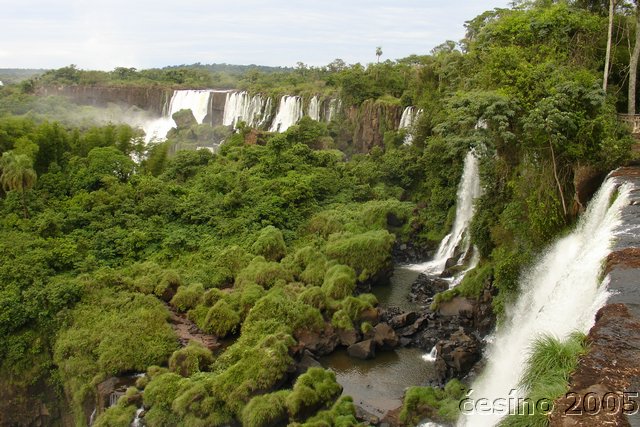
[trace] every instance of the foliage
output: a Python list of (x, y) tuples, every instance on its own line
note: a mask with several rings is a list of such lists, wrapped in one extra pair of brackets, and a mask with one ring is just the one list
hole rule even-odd
[(467, 389), (458, 379), (453, 379), (447, 383), (443, 389), (428, 387), (412, 387), (407, 390), (403, 402), (403, 406), (399, 416), (400, 421), (409, 425), (414, 425), (421, 420), (428, 417), (434, 419), (438, 419), (449, 422), (455, 421), (459, 415), (459, 401), (465, 394)]

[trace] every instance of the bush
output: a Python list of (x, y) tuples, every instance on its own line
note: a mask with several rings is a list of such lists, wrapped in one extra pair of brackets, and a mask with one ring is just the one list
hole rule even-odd
[(331, 267), (327, 270), (321, 289), (328, 297), (337, 300), (341, 300), (346, 297), (352, 295), (356, 285), (356, 275), (353, 269), (345, 265), (338, 264)]
[(267, 261), (280, 261), (286, 254), (286, 245), (281, 231), (273, 226), (268, 226), (261, 230), (259, 236), (251, 248), (252, 253), (263, 256)]
[(242, 411), (241, 420), (243, 426), (250, 427), (265, 427), (279, 425), (284, 425), (289, 419), (285, 402), (290, 390), (283, 390), (278, 392), (257, 396), (251, 399)]
[(293, 280), (293, 275), (280, 264), (279, 263), (266, 261), (265, 257), (259, 256), (251, 261), (248, 266), (239, 273), (236, 279), (236, 286), (242, 286), (247, 283), (255, 283), (266, 289), (273, 287), (278, 280), (284, 280), (285, 282), (289, 282)]
[(459, 380), (453, 379), (446, 384), (444, 390), (431, 387), (410, 387), (405, 394), (403, 402), (403, 406), (399, 416), (400, 421), (409, 425), (414, 425), (425, 418), (437, 419), (449, 422), (454, 422), (458, 417), (460, 412), (459, 407), (459, 402), (465, 394), (467, 389)]
[(220, 337), (224, 337), (230, 333), (235, 331), (241, 320), (239, 315), (223, 298), (214, 304), (214, 306), (209, 309), (202, 325), (199, 325), (203, 331), (214, 334)]
[(169, 368), (174, 372), (184, 377), (189, 377), (197, 372), (208, 370), (213, 361), (213, 356), (210, 350), (199, 343), (191, 341), (187, 346), (174, 352), (169, 360)]
[(378, 275), (380, 273), (391, 269), (391, 249), (396, 237), (384, 230), (376, 230), (356, 235), (344, 234), (337, 236), (328, 242), (325, 251), (328, 257), (335, 259), (342, 264), (352, 267), (356, 272), (358, 280), (363, 282)]
[(184, 285), (179, 287), (176, 293), (170, 302), (171, 305), (181, 312), (185, 312), (195, 307), (201, 300), (204, 293), (204, 288), (202, 284), (197, 283), (192, 285), (184, 286)]
[(320, 287), (316, 286), (311, 286), (306, 289), (298, 296), (298, 300), (302, 303), (308, 305), (317, 309), (321, 311), (325, 309), (327, 305), (327, 298), (325, 294)]
[(309, 369), (297, 379), (292, 391), (286, 398), (286, 404), (290, 417), (296, 419), (304, 418), (317, 411), (321, 408), (330, 404), (339, 396), (342, 391), (342, 387), (336, 382), (334, 373), (317, 367), (314, 367)]

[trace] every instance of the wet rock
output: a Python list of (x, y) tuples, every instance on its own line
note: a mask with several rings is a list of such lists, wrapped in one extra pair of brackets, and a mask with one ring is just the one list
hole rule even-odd
[(388, 323), (394, 329), (398, 329), (403, 327), (409, 324), (413, 324), (417, 320), (418, 316), (418, 312), (407, 312), (395, 316), (390, 319)]
[[(640, 350), (640, 318), (634, 315), (625, 304), (609, 304), (600, 309), (596, 317), (596, 322), (588, 335), (590, 346), (589, 352), (579, 360), (578, 367), (571, 377), (569, 384), (569, 390), (579, 396), (586, 396), (591, 393), (595, 402), (606, 403), (605, 395), (609, 396), (612, 402), (626, 402), (627, 409), (640, 404), (638, 397), (623, 396), (624, 391), (638, 392), (640, 369), (638, 363), (638, 354)], [(607, 425), (618, 426), (637, 425), (637, 419), (630, 425), (632, 415), (624, 414), (622, 404), (578, 416), (566, 414), (576, 405), (576, 398), (565, 397), (556, 401), (550, 419), (550, 426), (600, 426)], [(578, 407), (583, 408), (579, 402)]]
[(167, 307), (170, 311), (170, 315), (169, 322), (178, 338), (181, 347), (187, 346), (190, 341), (198, 342), (213, 352), (221, 346), (216, 336), (204, 333), (203, 331), (199, 329), (195, 323), (179, 313), (168, 304)]
[(331, 325), (327, 325), (321, 332), (306, 330), (299, 331), (294, 335), (299, 344), (316, 355), (319, 356), (330, 354), (337, 346), (339, 340), (335, 330)]
[(340, 345), (346, 346), (346, 347), (350, 346), (354, 344), (358, 341), (359, 337), (358, 333), (355, 329), (349, 330), (338, 329), (337, 334)]
[(388, 324), (382, 323), (378, 323), (374, 328), (374, 337), (373, 339), (377, 347), (384, 349), (392, 349), (398, 346), (399, 342), (398, 337), (393, 329)]
[(375, 342), (371, 339), (359, 342), (348, 347), (347, 351), (349, 356), (360, 359), (371, 359), (375, 357)]
[(306, 372), (309, 368), (316, 367), (321, 367), (320, 362), (314, 358), (313, 354), (309, 350), (304, 350), (301, 358), (296, 367), (296, 377)]
[(458, 331), (451, 335), (448, 339), (440, 341), (436, 346), (437, 350), (437, 362), (444, 362), (444, 366), (440, 363), (440, 368), (444, 368), (445, 372), (439, 372), (445, 377), (442, 379), (449, 379), (454, 377), (461, 378), (469, 372), (476, 362), (480, 361), (482, 347), (479, 341), (472, 335), (467, 334), (461, 327)]
[(411, 287), (411, 291), (409, 295), (409, 299), (420, 304), (430, 304), (436, 293), (443, 292), (449, 288), (449, 282), (441, 278), (433, 276), (429, 276), (421, 273), (414, 282)]
[(428, 324), (428, 315), (423, 315), (415, 320), (413, 323), (403, 328), (397, 329), (397, 334), (404, 337), (412, 336), (426, 328)]
[(439, 314), (446, 316), (459, 316), (467, 318), (473, 318), (474, 306), (473, 301), (469, 299), (462, 297), (455, 297), (449, 301), (440, 303), (438, 309)]
[(381, 420), (376, 416), (370, 413), (361, 407), (355, 404), (355, 410), (356, 414), (355, 415), (356, 419), (365, 423), (365, 425), (378, 426)]

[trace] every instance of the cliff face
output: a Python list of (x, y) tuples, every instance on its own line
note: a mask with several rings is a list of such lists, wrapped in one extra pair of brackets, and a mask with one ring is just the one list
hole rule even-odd
[(359, 151), (364, 153), (369, 151), (376, 146), (383, 146), (384, 133), (390, 130), (394, 130), (398, 129), (402, 112), (402, 107), (368, 100), (358, 107), (350, 107), (346, 112), (348, 121), (354, 124), (353, 143), (354, 147)]
[(55, 86), (41, 87), (37, 89), (36, 93), (41, 96), (49, 96), (53, 95), (67, 97), (77, 104), (104, 107), (109, 103), (124, 104), (135, 106), (154, 113), (157, 115), (161, 115), (165, 106), (171, 98), (173, 90), (158, 86), (98, 86), (76, 85), (70, 85), (68, 86)]
[(569, 395), (556, 401), (550, 421), (550, 426), (621, 426), (640, 425), (640, 396), (640, 292), (640, 167), (621, 168), (613, 174), (620, 183), (627, 183), (633, 186), (629, 203), (622, 211), (622, 223), (617, 232), (615, 245), (607, 260), (603, 273), (609, 277), (608, 287), (611, 292), (606, 305), (598, 312), (595, 323), (588, 335), (590, 346), (588, 354), (581, 358), (577, 370), (570, 378)]

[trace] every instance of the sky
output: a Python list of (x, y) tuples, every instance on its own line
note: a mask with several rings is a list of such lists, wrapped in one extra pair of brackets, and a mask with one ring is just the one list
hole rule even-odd
[(350, 64), (375, 62), (375, 47), (382, 47), (382, 60), (402, 58), (412, 54), (426, 54), (434, 47), (447, 40), (460, 40), (464, 35), (464, 22), (487, 10), (499, 7), (508, 7), (509, 0), (287, 0), (55, 0), (0, 0), (0, 68), (57, 68), (72, 64), (84, 69), (111, 70), (117, 66), (147, 68), (196, 63), (254, 64), (276, 66), (294, 66), (298, 62), (316, 66), (326, 65), (338, 57)]

